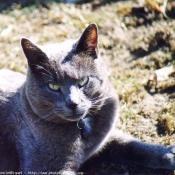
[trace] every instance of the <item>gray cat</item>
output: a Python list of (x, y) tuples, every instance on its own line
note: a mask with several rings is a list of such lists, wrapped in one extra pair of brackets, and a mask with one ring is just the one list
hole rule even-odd
[(23, 50), (28, 62), (28, 71), (27, 76), (5, 69), (0, 71), (0, 171), (20, 171), (24, 175), (33, 172), (40, 174), (39, 172), (58, 172), (62, 175), (75, 175), (83, 163), (93, 155), (112, 142), (116, 143), (116, 148), (120, 149), (120, 154), (123, 154), (122, 159), (131, 162), (154, 168), (163, 168), (175, 170), (175, 146), (168, 147), (144, 143), (124, 134), (115, 128), (116, 123), (118, 119), (118, 98), (108, 78), (106, 68), (98, 53), (98, 33), (96, 24), (90, 24), (85, 30), (80, 38), (76, 41), (68, 40), (60, 44), (50, 45), (45, 47), (37, 46), (27, 39), (23, 38), (21, 42)]

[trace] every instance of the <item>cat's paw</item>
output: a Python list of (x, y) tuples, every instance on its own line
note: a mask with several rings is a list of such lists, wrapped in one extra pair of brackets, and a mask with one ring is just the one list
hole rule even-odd
[(163, 163), (166, 169), (168, 169), (175, 170), (175, 146), (171, 146), (167, 148), (167, 152), (164, 154), (163, 159)]

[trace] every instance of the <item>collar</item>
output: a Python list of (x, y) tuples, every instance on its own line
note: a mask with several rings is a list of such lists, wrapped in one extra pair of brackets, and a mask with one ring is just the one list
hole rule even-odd
[(77, 122), (77, 126), (80, 131), (81, 131), (81, 135), (82, 139), (88, 139), (88, 138), (91, 134), (91, 124), (90, 119), (92, 118), (88, 117), (86, 117), (81, 119)]

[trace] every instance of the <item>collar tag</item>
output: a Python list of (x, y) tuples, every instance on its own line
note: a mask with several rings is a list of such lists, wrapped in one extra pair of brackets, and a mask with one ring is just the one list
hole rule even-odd
[(80, 119), (77, 123), (78, 130), (79, 129), (81, 130), (85, 128), (86, 124), (84, 120), (82, 119)]
[(85, 119), (80, 119), (77, 123), (78, 130), (79, 128), (81, 132), (81, 135), (82, 139), (86, 139), (84, 140), (88, 139), (91, 134), (91, 127), (89, 122), (87, 118), (83, 118)]

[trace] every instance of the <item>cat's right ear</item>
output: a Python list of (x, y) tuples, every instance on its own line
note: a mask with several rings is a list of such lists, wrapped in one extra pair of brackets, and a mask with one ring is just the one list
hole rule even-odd
[(38, 73), (41, 69), (45, 67), (45, 65), (47, 65), (49, 61), (47, 56), (42, 50), (29, 40), (25, 38), (22, 38), (21, 41), (21, 45), (24, 53), (27, 59), (28, 63), (29, 66), (31, 70)]
[(77, 44), (76, 48), (76, 52), (79, 53), (85, 53), (85, 54), (90, 56), (94, 58), (95, 60), (98, 56), (98, 29), (96, 24), (94, 23), (93, 23), (89, 25), (85, 30), (81, 36)]

